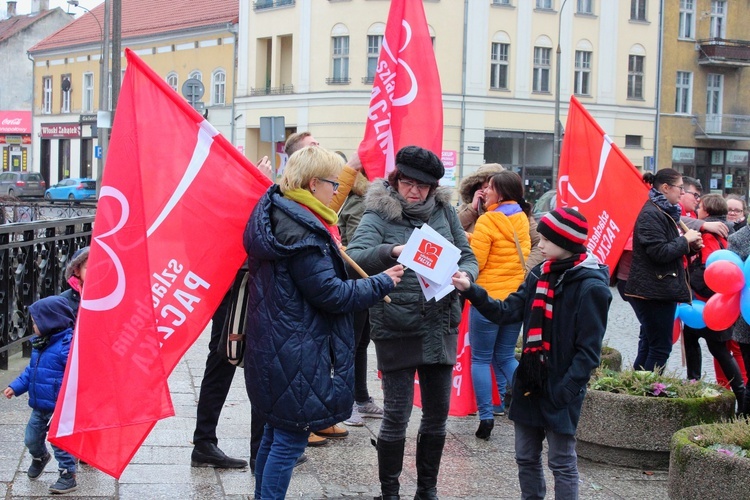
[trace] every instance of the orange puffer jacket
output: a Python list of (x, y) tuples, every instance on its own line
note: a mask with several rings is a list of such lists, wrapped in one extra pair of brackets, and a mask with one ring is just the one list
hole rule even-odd
[[(495, 210), (499, 205), (495, 204), (488, 207), (488, 211), (478, 218), (471, 241), (471, 246), (479, 263), (479, 273), (476, 283), (486, 289), (489, 295), (493, 298), (502, 300), (506, 298), (509, 294), (516, 291), (524, 279), (524, 269), (520, 261), (514, 237), (514, 229), (518, 238), (524, 258), (528, 258), (531, 248), (528, 217), (521, 211), (509, 216)], [(516, 202), (503, 202), (502, 204), (514, 204)]]

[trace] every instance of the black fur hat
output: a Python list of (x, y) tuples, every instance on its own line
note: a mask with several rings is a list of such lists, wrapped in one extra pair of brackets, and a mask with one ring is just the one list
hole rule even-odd
[(431, 151), (417, 146), (405, 146), (397, 153), (395, 161), (397, 170), (404, 176), (425, 183), (433, 185), (438, 185), (439, 181), (444, 175), (445, 169), (439, 157)]

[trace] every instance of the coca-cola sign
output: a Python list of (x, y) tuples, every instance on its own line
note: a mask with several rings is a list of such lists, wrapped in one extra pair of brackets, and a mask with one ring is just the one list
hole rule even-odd
[(31, 111), (0, 111), (0, 134), (31, 134)]

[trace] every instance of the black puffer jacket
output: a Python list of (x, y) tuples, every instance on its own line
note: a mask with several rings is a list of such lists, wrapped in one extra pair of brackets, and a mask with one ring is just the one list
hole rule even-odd
[(674, 220), (651, 201), (647, 200), (642, 209), (636, 222), (633, 239), (633, 256), (630, 273), (625, 290), (627, 296), (650, 300), (655, 300), (691, 303), (691, 292), (683, 258), (691, 253), (690, 247), (685, 237), (681, 236)]
[(273, 426), (293, 430), (320, 430), (347, 419), (351, 414), (353, 402), (353, 355), (354, 347), (353, 312), (369, 308), (394, 288), (393, 281), (383, 273), (364, 280), (348, 280), (344, 263), (330, 234), (317, 218), (299, 204), (284, 197), (275, 184), (259, 201), (251, 216), (245, 231), (244, 242), (247, 251), (250, 279), (248, 284), (247, 339), (244, 364), (247, 391), (251, 401)]

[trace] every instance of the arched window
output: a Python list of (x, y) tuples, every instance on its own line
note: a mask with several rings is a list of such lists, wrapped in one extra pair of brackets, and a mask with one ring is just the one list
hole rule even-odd
[(222, 69), (214, 71), (212, 78), (212, 104), (217, 106), (221, 106), (225, 105), (226, 76), (226, 73)]
[(498, 90), (507, 90), (509, 82), (509, 67), (510, 39), (509, 35), (503, 31), (498, 31), (493, 37), (491, 45), (490, 78), (490, 88)]
[(550, 76), (551, 64), (552, 42), (549, 37), (543, 35), (537, 38), (534, 47), (533, 72), (533, 91), (546, 93), (550, 92)]
[(170, 72), (166, 77), (166, 81), (171, 88), (176, 92), (178, 91), (178, 76), (176, 72)]
[(365, 83), (373, 83), (376, 72), (377, 64), (383, 40), (385, 29), (385, 24), (378, 22), (370, 26), (367, 33), (367, 75), (365, 79)]
[(593, 46), (590, 41), (583, 39), (578, 42), (576, 47), (575, 56), (574, 89), (574, 94), (579, 95), (591, 95), (591, 67), (593, 50)]
[(338, 23), (333, 28), (331, 33), (332, 43), (332, 72), (331, 77), (328, 81), (329, 84), (346, 84), (350, 83), (349, 72), (349, 32), (347, 27), (343, 23)]
[(630, 48), (628, 59), (628, 72), (627, 97), (633, 99), (643, 99), (644, 66), (646, 50), (641, 44), (635, 44)]
[(188, 78), (194, 78), (200, 81), (202, 81), (202, 74), (199, 70), (195, 70), (190, 73), (189, 72)]

